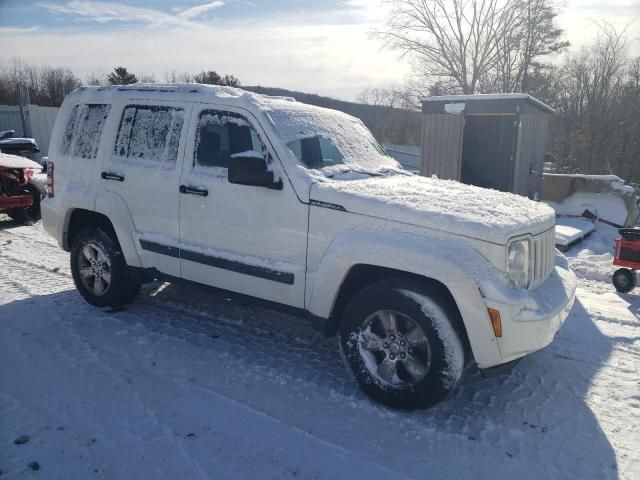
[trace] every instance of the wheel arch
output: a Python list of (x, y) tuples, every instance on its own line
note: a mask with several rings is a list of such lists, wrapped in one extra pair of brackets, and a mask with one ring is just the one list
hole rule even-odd
[(130, 231), (117, 222), (113, 222), (109, 216), (101, 212), (79, 208), (69, 211), (63, 236), (63, 247), (65, 251), (70, 251), (74, 240), (80, 232), (86, 228), (94, 227), (102, 229), (116, 240), (124, 255), (127, 265), (134, 267), (140, 267), (142, 266), (131, 235)]
[(77, 208), (70, 211), (66, 229), (63, 238), (63, 246), (66, 251), (70, 251), (74, 241), (82, 230), (93, 227), (100, 228), (110, 235), (119, 242), (118, 238), (112, 223), (106, 215), (93, 211), (80, 208)]
[(347, 272), (341, 283), (334, 300), (328, 322), (326, 333), (334, 336), (338, 330), (341, 316), (350, 299), (361, 290), (381, 281), (393, 279), (404, 280), (408, 283), (415, 282), (427, 288), (443, 305), (451, 315), (454, 327), (458, 332), (467, 352), (471, 351), (468, 334), (462, 316), (455, 299), (449, 288), (439, 280), (427, 276), (392, 268), (370, 264), (360, 263), (352, 266)]

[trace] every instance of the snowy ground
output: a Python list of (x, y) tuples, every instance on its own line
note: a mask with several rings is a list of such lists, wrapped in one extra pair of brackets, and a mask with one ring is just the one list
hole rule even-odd
[[(602, 226), (585, 242), (567, 253), (581, 280), (576, 306), (552, 346), (523, 360), (509, 375), (488, 380), (472, 373), (452, 399), (430, 410), (409, 413), (390, 410), (372, 403), (358, 391), (342, 367), (335, 340), (321, 338), (300, 319), (249, 305), (234, 304), (205, 290), (168, 285), (146, 287), (135, 305), (120, 311), (99, 311), (85, 304), (74, 290), (68, 267), (68, 255), (57, 248), (40, 227), (17, 227), (3, 217), (0, 224), (0, 478), (93, 479), (318, 478), (440, 478), (577, 479), (640, 478), (640, 295), (617, 295), (609, 282), (613, 230)], [(28, 434), (28, 442), (18, 446), (13, 440)], [(38, 462), (40, 471), (31, 470), (29, 462)]]

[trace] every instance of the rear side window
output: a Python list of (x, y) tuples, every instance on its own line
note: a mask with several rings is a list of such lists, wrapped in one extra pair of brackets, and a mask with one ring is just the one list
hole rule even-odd
[(110, 110), (111, 106), (107, 104), (80, 104), (74, 106), (66, 126), (61, 147), (61, 153), (72, 157), (88, 159), (92, 159), (96, 157), (103, 129)]
[(115, 145), (115, 156), (122, 159), (130, 159), (147, 163), (162, 164), (170, 166), (175, 166), (181, 134), (184, 122), (184, 111), (178, 108), (154, 106), (128, 106), (124, 109)]

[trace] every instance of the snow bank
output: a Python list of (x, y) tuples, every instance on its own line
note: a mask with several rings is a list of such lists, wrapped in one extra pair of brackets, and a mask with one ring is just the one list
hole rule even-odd
[(612, 274), (615, 268), (612, 263), (613, 259), (614, 240), (618, 235), (616, 228), (603, 224), (598, 224), (594, 232), (584, 241), (569, 250), (566, 255), (569, 264), (576, 276), (582, 279), (610, 283)]
[(596, 193), (578, 192), (568, 197), (563, 201), (559, 203), (553, 202), (545, 202), (555, 210), (557, 215), (568, 215), (581, 216), (584, 211), (588, 209), (599, 217), (618, 224), (623, 225), (626, 221), (628, 213), (624, 200), (619, 196), (614, 193)]
[(525, 197), (463, 184), (459, 182), (414, 176), (397, 175), (384, 178), (371, 178), (362, 180), (318, 183), (312, 187), (311, 197), (316, 200), (340, 204), (349, 211), (402, 222), (457, 234), (483, 239), (497, 243), (505, 243), (510, 237), (520, 233), (539, 233), (553, 227), (555, 219), (553, 210), (544, 204), (531, 201)]

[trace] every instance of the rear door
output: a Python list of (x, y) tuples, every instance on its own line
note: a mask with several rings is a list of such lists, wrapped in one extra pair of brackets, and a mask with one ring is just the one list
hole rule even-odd
[(221, 288), (297, 307), (304, 307), (304, 299), (308, 214), (308, 205), (300, 202), (287, 178), (281, 170), (282, 190), (228, 183), (228, 165), (234, 155), (260, 155), (273, 165), (277, 164), (275, 153), (260, 125), (248, 112), (230, 107), (216, 108), (206, 105), (194, 107), (193, 121), (188, 137), (181, 185), (180, 206), (180, 239), (181, 273), (183, 278)]
[(192, 108), (169, 102), (133, 101), (125, 104), (119, 117), (115, 138), (100, 171), (102, 187), (120, 196), (127, 206), (135, 227), (134, 235), (143, 266), (147, 268), (155, 268), (164, 273), (175, 276), (180, 276), (180, 264), (178, 256), (179, 228), (179, 194), (178, 189), (188, 121)]

